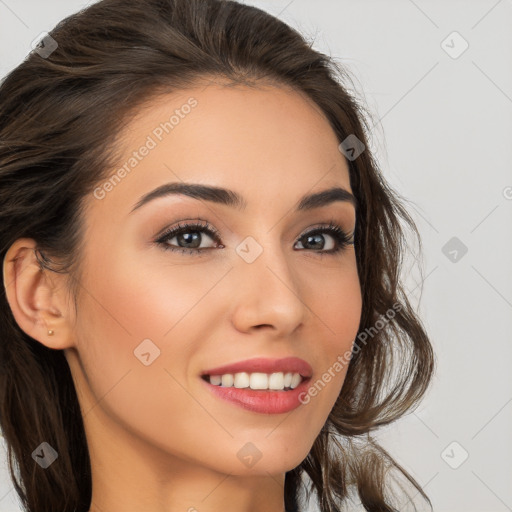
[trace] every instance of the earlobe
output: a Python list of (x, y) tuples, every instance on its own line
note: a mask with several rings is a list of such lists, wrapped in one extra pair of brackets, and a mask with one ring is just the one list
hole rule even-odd
[(55, 349), (64, 349), (71, 346), (71, 334), (67, 311), (64, 307), (65, 302), (63, 296), (64, 290), (55, 284), (63, 277), (53, 273), (47, 269), (42, 269), (36, 257), (37, 244), (33, 239), (25, 238), (20, 238), (13, 243), (7, 252), (3, 264), (3, 277), (7, 300), (17, 324), (26, 334), (50, 348)]

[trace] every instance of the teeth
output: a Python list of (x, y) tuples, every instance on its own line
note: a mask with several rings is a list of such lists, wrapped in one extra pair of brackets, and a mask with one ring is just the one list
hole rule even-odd
[(249, 387), (250, 381), (249, 374), (244, 372), (240, 372), (242, 373), (236, 373), (234, 376), (234, 387), (239, 388), (244, 388)]
[(251, 374), (250, 375), (249, 384), (250, 388), (254, 390), (259, 389), (268, 389), (269, 387), (269, 383), (268, 385), (269, 378), (267, 374), (263, 373), (253, 373)]
[(284, 384), (284, 376), (283, 372), (277, 372), (279, 373), (274, 373), (269, 376), (268, 379), (268, 388), (271, 389), (276, 390), (280, 390), (284, 389), (285, 385)]
[(241, 372), (233, 374), (216, 375), (206, 376), (210, 384), (224, 387), (247, 388), (255, 390), (276, 390), (295, 389), (302, 381), (302, 376), (298, 373), (287, 372), (289, 373), (278, 372), (270, 374), (256, 372), (254, 373)]
[(214, 385), (221, 385), (222, 383), (222, 377), (220, 376), (211, 376), (210, 379), (210, 383)]
[(301, 382), (301, 378), (300, 374), (294, 373), (292, 379), (291, 384), (291, 388), (293, 389), (297, 387), (300, 383)]
[(232, 387), (234, 382), (233, 375), (231, 374), (226, 374), (221, 376), (221, 383), (223, 387)]

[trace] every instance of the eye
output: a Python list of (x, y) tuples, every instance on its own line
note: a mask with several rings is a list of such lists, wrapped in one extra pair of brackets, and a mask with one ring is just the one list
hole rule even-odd
[[(213, 228), (205, 221), (202, 221), (206, 224), (192, 223), (180, 223), (176, 226), (166, 231), (156, 242), (161, 245), (164, 249), (168, 250), (177, 251), (190, 254), (200, 254), (205, 248), (200, 246), (205, 233), (212, 239), (220, 244), (220, 238), (217, 231)], [(175, 238), (178, 246), (172, 245), (170, 242)], [(223, 247), (221, 244), (219, 247)]]
[[(155, 242), (160, 245), (166, 250), (170, 250), (195, 255), (199, 255), (207, 249), (216, 248), (223, 248), (219, 233), (204, 220), (204, 224), (196, 223), (181, 223), (163, 233)], [(331, 221), (328, 226), (318, 227), (302, 235), (296, 242), (303, 246), (298, 248), (303, 248), (322, 255), (326, 254), (333, 255), (341, 251), (349, 245), (353, 245), (354, 241), (335, 221)], [(201, 246), (205, 234), (218, 245), (203, 247)], [(332, 241), (325, 243), (326, 237), (331, 237)], [(176, 242), (172, 243), (175, 238)]]
[[(304, 248), (304, 244), (308, 246), (313, 246), (313, 249), (318, 248), (323, 249), (320, 251), (313, 251), (321, 254), (328, 254), (333, 255), (341, 251), (349, 245), (353, 245), (354, 241), (342, 228), (333, 221), (326, 227), (319, 227), (312, 230), (301, 236), (298, 241)], [(326, 244), (325, 239), (326, 234), (335, 241)], [(327, 249), (324, 247), (327, 245)]]

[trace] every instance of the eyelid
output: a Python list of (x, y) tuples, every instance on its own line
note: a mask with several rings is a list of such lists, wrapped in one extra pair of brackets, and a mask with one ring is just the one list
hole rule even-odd
[[(200, 226), (204, 229), (212, 232), (216, 236), (218, 240), (221, 238), (220, 232), (210, 223), (206, 219), (196, 218), (178, 220), (180, 221), (175, 221), (170, 224), (172, 227), (167, 226), (158, 233), (153, 239), (155, 242), (165, 237), (171, 233), (180, 229), (181, 228), (191, 228)], [(295, 241), (297, 241), (304, 236), (319, 230), (324, 230), (333, 227), (338, 227), (344, 231), (348, 238), (352, 238), (355, 232), (355, 228), (351, 230), (347, 230), (341, 226), (342, 223), (335, 219), (330, 219), (329, 221), (317, 223), (307, 228), (299, 234)]]
[[(154, 240), (155, 243), (161, 246), (166, 250), (170, 250), (174, 252), (182, 252), (195, 255), (201, 255), (212, 249), (223, 248), (222, 239), (218, 230), (210, 224), (207, 220), (197, 218), (195, 219), (180, 220), (177, 225), (172, 224), (171, 226), (164, 229)], [(301, 243), (304, 237), (314, 235), (318, 233), (326, 234), (334, 239), (337, 247), (334, 249), (312, 250), (304, 249), (305, 252), (310, 252), (320, 255), (329, 255), (333, 256), (343, 252), (349, 245), (355, 245), (354, 235), (355, 229), (351, 231), (345, 229), (342, 225), (344, 223), (332, 218), (329, 222), (321, 222), (316, 224), (301, 232), (295, 240), (294, 244)], [(204, 233), (217, 243), (216, 247), (198, 248), (189, 248), (176, 246), (172, 246), (166, 242), (173, 238), (186, 231)]]
[(163, 229), (152, 240), (156, 242), (169, 235), (171, 232), (176, 231), (181, 228), (191, 228), (200, 226), (202, 228), (210, 231), (216, 236), (220, 239), (220, 232), (210, 223), (207, 220), (199, 218), (195, 218), (191, 219), (184, 219), (177, 221), (172, 222), (171, 224)]

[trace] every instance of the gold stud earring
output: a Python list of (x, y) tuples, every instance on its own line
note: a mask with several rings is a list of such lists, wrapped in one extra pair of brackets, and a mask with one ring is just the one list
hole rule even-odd
[(54, 332), (53, 330), (48, 330), (48, 335), (51, 336), (55, 333)]

